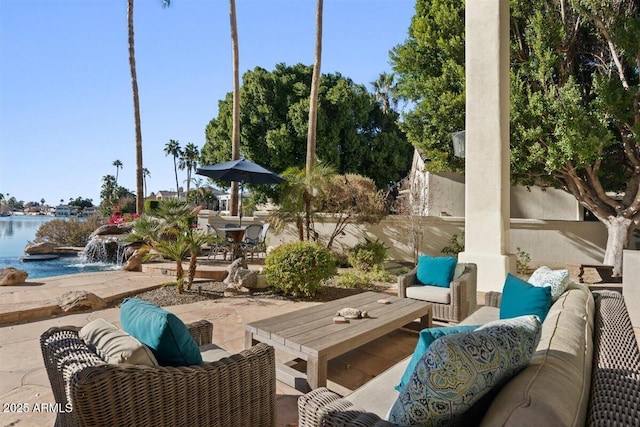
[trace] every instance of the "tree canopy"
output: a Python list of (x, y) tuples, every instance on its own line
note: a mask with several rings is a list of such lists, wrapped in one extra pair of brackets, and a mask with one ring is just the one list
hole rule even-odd
[[(384, 187), (391, 181), (397, 181), (406, 175), (411, 164), (412, 148), (398, 124), (398, 114), (393, 111), (383, 113), (380, 105), (366, 88), (337, 73), (322, 75), (320, 80), (317, 134), (317, 155), (319, 159), (333, 166), (338, 173), (355, 172), (372, 178), (379, 187)], [(271, 72), (259, 67), (245, 73), (240, 93), (241, 107), (241, 151), (247, 158), (277, 172), (305, 164), (310, 89), (312, 73), (312, 67), (299, 64), (291, 66), (280, 64)], [(206, 142), (201, 151), (203, 165), (227, 161), (231, 158), (232, 94), (228, 93), (225, 99), (220, 101), (218, 116), (210, 121), (206, 129)]]
[[(640, 223), (640, 39), (640, 5), (635, 0), (616, 0), (605, 2), (590, 0), (563, 1), (511, 0), (511, 169), (513, 182), (561, 188), (575, 196), (577, 200), (607, 226), (609, 237), (604, 263), (614, 265), (614, 273), (620, 274), (623, 248), (629, 235)], [(449, 134), (464, 127), (464, 0), (418, 0), (407, 41), (394, 49), (391, 56), (398, 79), (398, 88), (402, 95), (415, 103), (415, 108), (406, 114), (403, 127), (410, 141), (432, 160), (428, 169), (460, 170), (463, 164), (452, 155)], [(473, 135), (467, 135), (467, 142), (473, 144)]]

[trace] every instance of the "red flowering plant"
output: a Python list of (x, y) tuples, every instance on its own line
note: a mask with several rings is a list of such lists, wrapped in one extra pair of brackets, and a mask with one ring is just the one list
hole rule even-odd
[(124, 214), (124, 215), (119, 212), (115, 211), (117, 212), (114, 212), (109, 222), (109, 225), (120, 225), (129, 222), (131, 222), (140, 217), (140, 215), (138, 214)]

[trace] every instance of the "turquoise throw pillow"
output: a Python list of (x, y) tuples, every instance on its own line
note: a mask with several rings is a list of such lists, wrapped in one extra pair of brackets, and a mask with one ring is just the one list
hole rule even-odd
[(467, 425), (472, 421), (466, 415), (471, 408), (495, 388), (499, 387), (528, 365), (540, 339), (541, 327), (539, 319), (535, 316), (524, 316), (490, 324), (471, 332), (464, 332), (445, 336), (434, 341), (417, 364), (409, 382), (400, 393), (389, 413), (388, 420), (400, 426), (426, 426)]
[(500, 319), (505, 319), (528, 315), (537, 315), (542, 323), (543, 322), (551, 306), (551, 287), (537, 287), (508, 273), (504, 286), (501, 300), (500, 315)]
[(202, 359), (199, 348), (186, 326), (177, 316), (149, 302), (132, 298), (125, 300), (121, 306), (120, 320), (123, 330), (131, 335), (150, 348), (158, 362), (162, 366), (183, 366), (198, 365), (202, 363)]
[(408, 383), (414, 370), (416, 365), (429, 347), (435, 340), (444, 336), (456, 333), (473, 331), (480, 326), (478, 325), (474, 325), (472, 326), (462, 326), (442, 327), (430, 328), (422, 330), (419, 335), (419, 339), (414, 351), (413, 355), (401, 379), (400, 384), (395, 387), (399, 392)]
[(434, 257), (423, 255), (418, 258), (417, 273), (417, 280), (419, 284), (443, 287), (449, 287), (458, 261), (452, 257)]

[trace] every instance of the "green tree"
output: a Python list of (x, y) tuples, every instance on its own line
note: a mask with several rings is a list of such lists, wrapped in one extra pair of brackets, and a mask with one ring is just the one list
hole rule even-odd
[(197, 169), (198, 161), (200, 154), (198, 149), (196, 145), (192, 143), (188, 143), (185, 147), (180, 153), (179, 166), (181, 170), (186, 170), (187, 177), (186, 182), (187, 185), (186, 190), (186, 194), (188, 194), (190, 190), (190, 185), (193, 172)]
[[(412, 148), (399, 128), (397, 113), (384, 114), (372, 95), (364, 87), (337, 73), (322, 75), (320, 81), (316, 156), (336, 169), (338, 173), (357, 173), (371, 177), (379, 188), (385, 188), (390, 181), (397, 181), (406, 175), (411, 163)], [(293, 66), (278, 64), (273, 72), (258, 67), (244, 74), (241, 92), (241, 150), (246, 157), (275, 171), (280, 172), (288, 168), (305, 164), (308, 123), (308, 110), (312, 68), (301, 64)], [(231, 93), (220, 102), (218, 116), (209, 123), (206, 130), (206, 142), (202, 149), (202, 161), (211, 164), (227, 161), (231, 154)], [(265, 186), (254, 189), (260, 192), (265, 191)]]
[(383, 113), (389, 113), (396, 110), (399, 100), (397, 85), (395, 81), (395, 75), (391, 73), (382, 72), (376, 81), (370, 82), (374, 90), (374, 95), (376, 100), (379, 104)]
[[(113, 175), (105, 175), (102, 179), (102, 184), (100, 196), (101, 200), (100, 211), (104, 216), (111, 216), (116, 209), (122, 213), (131, 213), (136, 211), (135, 196), (130, 190), (122, 186), (118, 186)], [(75, 203), (73, 198), (70, 198), (70, 204)], [(134, 206), (130, 206), (132, 200)], [(88, 199), (91, 204), (90, 199)]]
[[(594, 214), (608, 229), (608, 239), (603, 263), (614, 265), (614, 275), (621, 275), (622, 251), (640, 220), (640, 61), (640, 7), (637, 1), (623, 0), (608, 2), (581, 0), (573, 2), (511, 0), (511, 169), (513, 182), (561, 188), (576, 197), (579, 203)], [(391, 54), (401, 94), (416, 105), (405, 117), (404, 124), (409, 140), (431, 159), (430, 169), (461, 169), (463, 164), (452, 155), (449, 133), (463, 128), (464, 110), (464, 2), (460, 0), (418, 0), (406, 43), (395, 48)]]
[(121, 169), (123, 169), (123, 163), (119, 160), (114, 160), (112, 164), (116, 169), (115, 182), (117, 186), (118, 177), (120, 168)]
[(146, 178), (149, 177), (150, 177), (150, 172), (146, 167), (144, 168), (143, 169), (144, 187), (144, 196), (146, 199), (147, 191), (147, 182)]
[(164, 151), (166, 156), (171, 155), (173, 158), (175, 179), (176, 183), (176, 190), (178, 198), (180, 197), (179, 183), (178, 178), (178, 160), (182, 154), (182, 150), (180, 146), (178, 141), (171, 139), (165, 146)]

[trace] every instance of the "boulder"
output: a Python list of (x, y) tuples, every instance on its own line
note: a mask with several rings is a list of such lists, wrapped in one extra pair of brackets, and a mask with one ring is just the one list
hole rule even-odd
[(89, 239), (90, 239), (96, 236), (111, 235), (118, 235), (125, 234), (131, 232), (133, 226), (133, 222), (127, 222), (122, 224), (118, 225), (105, 224), (105, 225), (99, 227), (90, 235)]
[(7, 267), (9, 268), (0, 269), (0, 286), (6, 286), (19, 285), (25, 283), (28, 276), (28, 272), (11, 267)]
[(90, 292), (84, 291), (69, 291), (60, 296), (57, 303), (64, 312), (76, 311), (88, 309), (100, 309), (105, 307), (106, 303), (102, 298)]
[(48, 242), (42, 242), (30, 244), (25, 247), (24, 252), (30, 255), (51, 254), (55, 252), (56, 246), (54, 243)]
[(227, 287), (224, 292), (224, 296), (234, 296), (241, 292), (244, 293), (248, 292), (250, 288), (255, 288), (257, 283), (257, 273), (246, 268), (246, 261), (242, 258), (240, 258), (231, 263), (231, 264), (227, 269), (228, 276), (222, 281)]
[(134, 251), (132, 255), (128, 258), (126, 262), (123, 266), (122, 269), (126, 271), (138, 271), (138, 272), (142, 270), (142, 265), (147, 254), (148, 254), (148, 250), (143, 249), (139, 249)]

